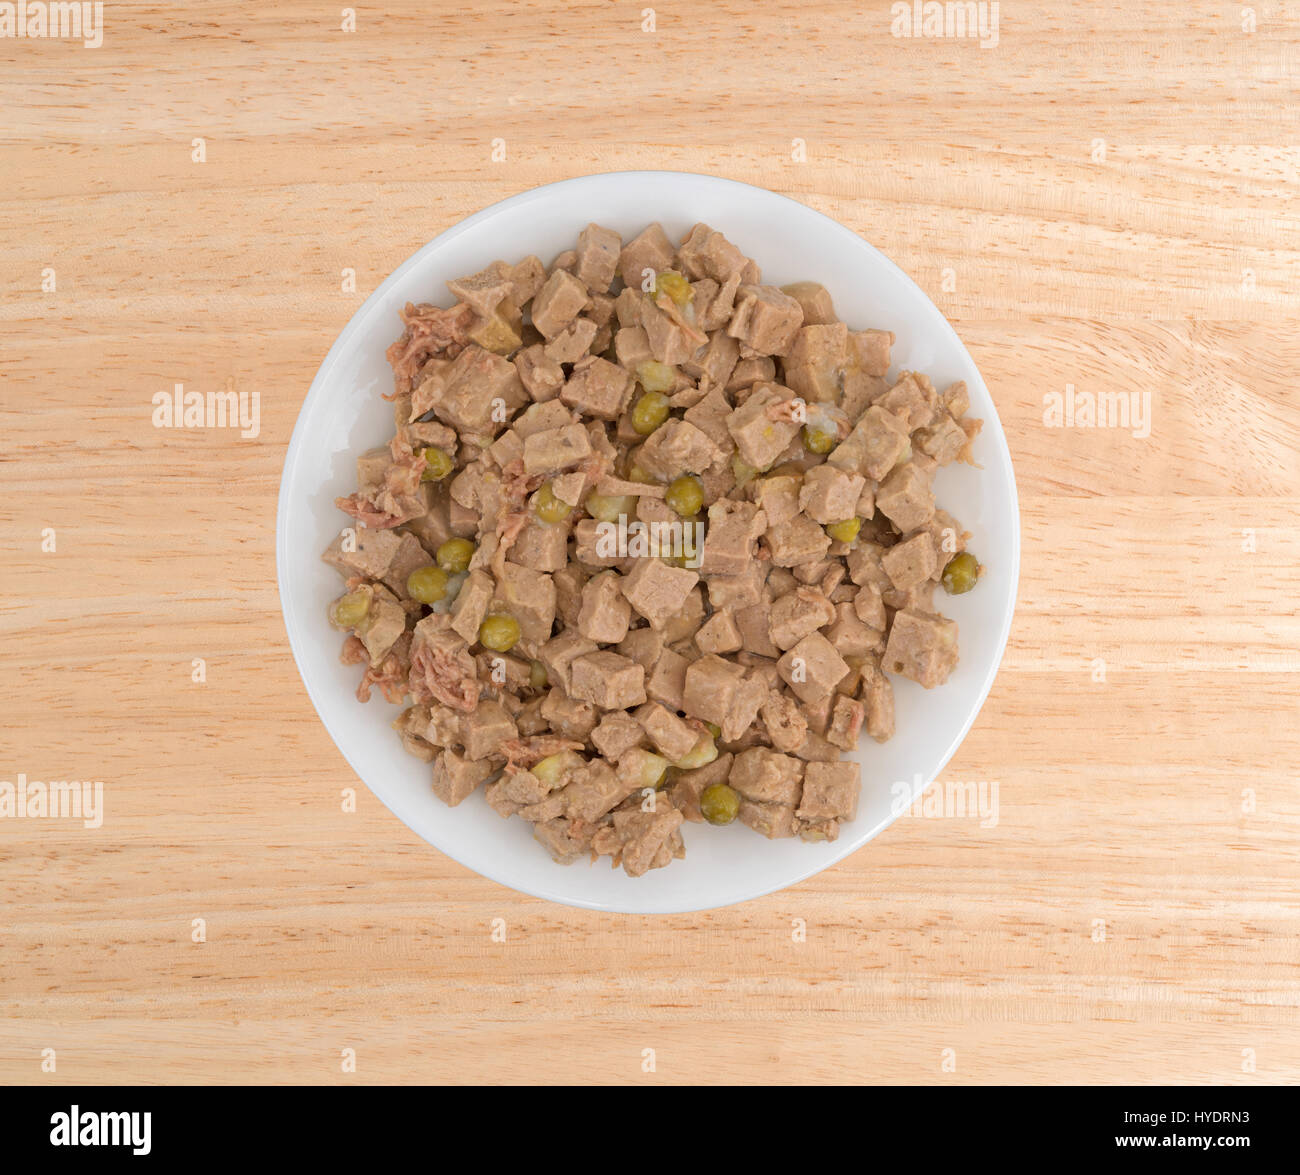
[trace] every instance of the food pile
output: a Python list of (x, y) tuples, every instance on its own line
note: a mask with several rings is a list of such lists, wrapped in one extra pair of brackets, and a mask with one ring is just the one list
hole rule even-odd
[(938, 389), (920, 372), (889, 377), (892, 332), (848, 329), (820, 284), (764, 285), (758, 266), (716, 230), (699, 223), (675, 246), (656, 222), (625, 244), (617, 232), (592, 224), (547, 268), (535, 255), (448, 282), (454, 306), (406, 305), (401, 336), (390, 348), (396, 432), (390, 444), (357, 458), (358, 490), (337, 503), (354, 521), (323, 555), (347, 580), (329, 618), (346, 635), (342, 660), (364, 667), (357, 695), (408, 704), (394, 725), (409, 752), (432, 764), (432, 789), (451, 806), (478, 790), (500, 815), (521, 817), (558, 862), (605, 855), (635, 877), (684, 855), (682, 823), (743, 824), (766, 837), (832, 841), (857, 811), (861, 769), (839, 757), (857, 747), (861, 731), (882, 742), (894, 733), (892, 674), (936, 687), (958, 664), (957, 625), (936, 612), (933, 591), (970, 591), (981, 572), (957, 521), (936, 506), (930, 482), (937, 467), (969, 456), (981, 422), (969, 418), (965, 384)]

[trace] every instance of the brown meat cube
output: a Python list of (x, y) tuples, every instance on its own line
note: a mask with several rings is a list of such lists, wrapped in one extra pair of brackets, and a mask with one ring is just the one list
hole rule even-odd
[(674, 249), (660, 224), (656, 222), (651, 224), (622, 248), (618, 262), (619, 273), (629, 290), (640, 291), (648, 278), (651, 282), (657, 273), (672, 267), (674, 256)]
[(782, 356), (787, 354), (802, 323), (802, 310), (799, 303), (776, 287), (763, 285), (742, 285), (738, 292), (736, 306), (726, 332), (756, 352), (763, 355)]
[(705, 582), (707, 587), (711, 607), (716, 610), (745, 608), (762, 602), (764, 598), (764, 587), (770, 568), (767, 560), (761, 560), (754, 556), (746, 563), (742, 571), (735, 575), (710, 575)]
[(620, 587), (620, 577), (617, 572), (607, 571), (593, 576), (583, 587), (581, 608), (576, 626), (581, 635), (595, 642), (609, 644), (621, 642), (627, 635), (632, 610)]
[(605, 420), (616, 420), (628, 406), (633, 386), (631, 376), (625, 369), (599, 356), (590, 355), (578, 360), (560, 394), (561, 401), (586, 416), (592, 416)]
[(819, 590), (809, 587), (800, 587), (774, 600), (769, 613), (769, 632), (772, 643), (780, 650), (790, 649), (807, 635), (831, 623), (835, 616), (834, 606)]
[(572, 834), (574, 825), (571, 821), (559, 818), (534, 824), (533, 835), (549, 852), (556, 863), (565, 864), (572, 863), (588, 851), (588, 843), (576, 838)]
[(715, 655), (705, 655), (688, 665), (685, 670), (684, 687), (681, 707), (689, 714), (706, 722), (713, 722), (721, 727), (730, 719), (737, 692), (745, 676), (745, 668)]
[(622, 243), (619, 233), (591, 223), (578, 236), (576, 275), (592, 292), (606, 293), (609, 289), (618, 267)]
[(521, 808), (538, 804), (547, 798), (550, 788), (528, 771), (519, 771), (514, 774), (504, 774), (485, 788), (485, 798), (490, 806), (503, 817), (508, 817), (517, 813)]
[(625, 872), (632, 877), (641, 876), (651, 868), (668, 864), (677, 853), (672, 852), (675, 841), (680, 839), (678, 831), (683, 821), (683, 814), (669, 803), (661, 803), (652, 812), (644, 812), (637, 808), (616, 812), (614, 816), (614, 830), (620, 839), (620, 860)]
[(891, 360), (891, 348), (895, 340), (893, 332), (869, 329), (864, 331), (848, 333), (848, 351), (850, 363), (868, 375), (876, 377), (886, 376)]
[(787, 474), (759, 478), (754, 484), (756, 501), (766, 513), (769, 525), (774, 526), (790, 520), (799, 512), (799, 500), (802, 482), (799, 477)]
[(463, 718), (460, 725), (463, 735), (466, 758), (475, 760), (485, 758), (495, 753), (503, 741), (517, 737), (518, 733), (515, 722), (498, 702), (491, 700), (483, 700), (478, 703), (473, 711)]
[(831, 541), (824, 529), (806, 515), (800, 513), (787, 521), (767, 529), (766, 538), (773, 562), (778, 567), (790, 567), (821, 560), (829, 548)]
[(349, 529), (350, 534), (339, 535), (321, 557), (347, 578), (357, 574), (370, 579), (383, 579), (396, 556), (404, 536), (391, 529), (376, 529), (358, 526)]
[(895, 614), (884, 656), (884, 667), (890, 672), (905, 676), (927, 688), (942, 684), (956, 667), (958, 659), (957, 623), (939, 616), (902, 609)]
[(721, 331), (715, 331), (703, 351), (683, 364), (683, 369), (692, 379), (701, 380), (705, 375), (721, 392), (739, 359), (739, 343)]
[(688, 594), (679, 612), (670, 617), (663, 626), (662, 631), (666, 644), (674, 644), (691, 638), (702, 625), (706, 615), (702, 587), (697, 584)]
[(624, 711), (616, 710), (607, 712), (591, 733), (591, 741), (602, 756), (611, 761), (618, 761), (627, 750), (645, 743), (646, 733), (641, 723)]
[(494, 772), (494, 766), (486, 759), (472, 759), (458, 755), (450, 750), (443, 750), (434, 762), (432, 781), (433, 792), (448, 806), (455, 807), (472, 793), (478, 785)]
[(739, 808), (738, 817), (741, 823), (769, 839), (787, 838), (794, 835), (795, 827), (794, 807), (789, 805), (758, 803), (742, 800)]
[(734, 274), (743, 274), (749, 261), (744, 254), (721, 233), (702, 223), (695, 224), (679, 246), (678, 254), (682, 269), (686, 276), (692, 279), (709, 278), (723, 283)]
[(476, 643), (479, 629), (486, 615), (495, 591), (495, 585), (491, 576), (480, 570), (472, 570), (462, 585), (450, 609), (451, 628), (468, 643)]
[(805, 637), (783, 655), (776, 664), (783, 679), (804, 703), (814, 703), (828, 696), (850, 668), (826, 638), (817, 631)]
[(367, 653), (372, 667), (380, 666), (398, 640), (406, 630), (406, 613), (399, 602), (382, 587), (377, 587), (372, 597), (369, 611), (362, 625), (355, 630)]
[(856, 816), (861, 783), (861, 769), (858, 764), (847, 762), (811, 762), (805, 765), (802, 796), (796, 814), (801, 821), (814, 822), (829, 820), (852, 821)]
[(733, 613), (729, 610), (722, 610), (714, 613), (694, 635), (695, 643), (702, 653), (724, 654), (740, 650), (744, 644)]
[(883, 743), (895, 734), (895, 715), (892, 683), (875, 663), (864, 665), (860, 696), (865, 708), (865, 724), (867, 732), (875, 741)]
[(760, 715), (773, 747), (780, 752), (794, 752), (802, 745), (807, 735), (808, 727), (807, 721), (794, 699), (783, 693), (771, 692), (765, 699), (760, 709)]
[(689, 326), (681, 319), (669, 313), (648, 296), (642, 296), (640, 325), (645, 329), (648, 344), (655, 359), (671, 366), (681, 365), (692, 358), (707, 342), (707, 336), (697, 329)]
[(495, 436), (510, 417), (528, 401), (517, 369), (511, 361), (471, 343), (449, 364), (421, 383), (411, 398), (413, 418), (432, 410), (438, 419), (463, 435), (467, 433)]
[(840, 382), (840, 373), (846, 361), (847, 329), (842, 323), (806, 325), (800, 328), (783, 362), (784, 382), (791, 388), (811, 401), (833, 401), (837, 398)]
[(570, 696), (563, 690), (554, 686), (547, 691), (539, 712), (549, 725), (552, 732), (577, 741), (587, 741), (597, 724), (596, 708), (590, 702)]
[(860, 586), (875, 585), (883, 590), (893, 586), (884, 570), (882, 560), (886, 548), (874, 543), (860, 539), (845, 559), (851, 581)]
[(572, 695), (606, 710), (626, 709), (646, 702), (644, 667), (612, 651), (603, 650), (575, 659), (571, 667)]
[(570, 782), (558, 793), (562, 802), (564, 816), (589, 822), (597, 821), (631, 793), (610, 764), (601, 759), (594, 759), (573, 772)]
[(757, 803), (770, 803), (794, 806), (799, 802), (805, 764), (791, 756), (759, 747), (737, 753), (727, 782), (745, 799)]
[(835, 323), (839, 320), (834, 310), (831, 296), (824, 286), (814, 282), (802, 281), (781, 287), (783, 292), (792, 297), (799, 303), (803, 316), (804, 326), (810, 325)]
[(846, 751), (852, 751), (857, 747), (860, 732), (865, 716), (865, 708), (862, 702), (841, 694), (836, 697), (832, 710), (831, 720), (825, 737), (829, 742)]
[(964, 381), (956, 381), (945, 389), (940, 398), (947, 411), (954, 419), (959, 421), (970, 409), (968, 389)]
[(723, 498), (708, 508), (708, 523), (701, 555), (700, 570), (705, 576), (720, 575), (741, 576), (755, 560), (754, 541), (767, 525), (767, 517), (755, 504)]
[(530, 476), (550, 474), (574, 466), (587, 459), (591, 454), (591, 447), (587, 433), (581, 424), (575, 423), (560, 428), (538, 432), (526, 437), (523, 443), (523, 471)]
[(669, 481), (683, 474), (697, 474), (707, 469), (722, 457), (722, 451), (700, 429), (687, 421), (670, 418), (648, 437), (637, 453), (637, 463), (650, 474)]
[(647, 626), (631, 630), (628, 634), (617, 646), (618, 652), (643, 665), (649, 674), (663, 652), (665, 645), (661, 631)]
[(597, 324), (587, 317), (579, 316), (544, 346), (545, 355), (554, 362), (561, 364), (573, 364), (586, 354), (597, 334)]
[(577, 563), (568, 563), (563, 567), (554, 573), (552, 579), (556, 589), (557, 615), (563, 629), (576, 630), (577, 618), (581, 608), (581, 592), (588, 578), (587, 574)]
[(900, 532), (904, 533), (918, 529), (926, 524), (935, 512), (934, 499), (929, 480), (911, 461), (894, 470), (879, 487), (876, 496), (876, 508), (892, 521)]
[(905, 372), (887, 392), (876, 401), (877, 405), (899, 417), (909, 433), (930, 424), (939, 405), (938, 398), (927, 377)]
[(726, 425), (734, 440), (742, 460), (756, 469), (767, 469), (794, 439), (801, 427), (798, 422), (781, 418), (773, 419), (772, 411), (781, 411), (775, 407), (790, 399), (789, 389), (770, 383), (764, 383), (756, 386), (745, 402), (727, 417)]
[(614, 337), (615, 354), (620, 365), (630, 372), (635, 372), (640, 365), (654, 358), (644, 328), (638, 325), (618, 329)]
[(630, 573), (622, 578), (621, 587), (625, 596), (638, 613), (643, 616), (656, 628), (663, 628), (671, 618), (681, 611), (692, 588), (698, 583), (699, 575), (689, 569), (672, 567), (655, 558), (638, 559)]
[(522, 566), (540, 572), (558, 572), (567, 566), (568, 552), (567, 547), (568, 531), (563, 524), (548, 524), (531, 515), (524, 524), (510, 549), (511, 560)]
[(897, 416), (874, 403), (864, 414), (848, 440), (860, 432), (863, 443), (863, 457), (860, 472), (877, 482), (883, 479), (906, 452), (909, 444), (909, 436), (905, 425)]
[(774, 382), (776, 373), (774, 360), (770, 357), (752, 355), (740, 358), (727, 383), (725, 390), (736, 396), (737, 403), (741, 402), (742, 395), (748, 390), (761, 384)]
[(859, 589), (853, 601), (854, 610), (859, 619), (870, 629), (883, 634), (887, 626), (887, 619), (884, 607), (881, 590), (878, 584), (869, 583)]
[(882, 565), (896, 589), (904, 591), (931, 578), (936, 568), (937, 562), (933, 537), (927, 532), (922, 532), (888, 549), (881, 558)]
[(564, 404), (555, 399), (529, 405), (512, 424), (512, 430), (523, 440), (537, 433), (562, 428), (567, 425), (575, 423), (575, 417)]
[(799, 509), (817, 522), (825, 525), (856, 518), (859, 499), (866, 484), (865, 478), (830, 465), (823, 464), (812, 467), (805, 475), (799, 497)]
[(512, 294), (515, 288), (511, 276), (511, 267), (503, 262), (497, 261), (478, 273), (445, 282), (447, 288), (457, 300), (468, 305), (481, 317), (491, 317), (501, 302)]
[(863, 623), (856, 614), (851, 603), (843, 602), (835, 606), (835, 620), (823, 633), (842, 656), (848, 658), (859, 658), (877, 650), (882, 642), (883, 630), (873, 630)]
[(915, 437), (916, 448), (940, 465), (946, 465), (957, 459), (966, 445), (968, 440), (965, 430), (946, 412), (937, 414), (935, 419), (929, 426), (918, 430)]
[(670, 761), (675, 762), (685, 757), (700, 740), (699, 732), (661, 704), (650, 702), (637, 709), (634, 716), (658, 751)]
[(771, 642), (768, 621), (768, 609), (766, 605), (757, 604), (737, 610), (735, 614), (736, 624), (741, 636), (742, 647), (745, 651), (766, 657), (777, 658), (782, 652)]
[(723, 742), (732, 742), (741, 737), (752, 724), (767, 693), (767, 688), (760, 676), (749, 674), (744, 667), (710, 654), (690, 664), (686, 671), (683, 696), (683, 707), (687, 713), (704, 721), (710, 721), (721, 727)]
[(576, 277), (562, 269), (555, 269), (532, 300), (532, 323), (546, 339), (555, 338), (582, 310), (588, 302), (588, 292), (585, 284)]
[(684, 710), (685, 688), (685, 677), (689, 664), (685, 658), (671, 649), (664, 648), (647, 677), (646, 690), (647, 696), (673, 710)]
[(567, 691), (571, 685), (570, 669), (573, 661), (579, 657), (585, 656), (598, 650), (596, 643), (581, 636), (575, 631), (565, 631), (543, 644), (537, 654), (547, 671), (551, 686), (558, 686)]
[(531, 656), (550, 639), (556, 608), (556, 590), (550, 575), (507, 561), (502, 564), (502, 578), (498, 581), (494, 603), (499, 602), (502, 610), (514, 617), (519, 624), (521, 632), (519, 652)]

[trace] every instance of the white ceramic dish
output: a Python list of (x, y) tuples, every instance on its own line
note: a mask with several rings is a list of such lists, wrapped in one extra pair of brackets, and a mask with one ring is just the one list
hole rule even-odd
[[(728, 905), (789, 886), (833, 864), (863, 846), (895, 818), (942, 770), (974, 721), (994, 679), (1009, 631), (1019, 577), (1019, 514), (1010, 454), (993, 403), (973, 361), (941, 313), (901, 270), (855, 233), (804, 205), (766, 190), (709, 176), (669, 172), (623, 172), (576, 178), (522, 193), (473, 215), (424, 246), (386, 279), (349, 322), (321, 365), (298, 417), (284, 466), (277, 517), (277, 562), (281, 602), (290, 643), (309, 694), (332, 738), (358, 775), (395, 815), (431, 844), (476, 872), (521, 891), (564, 904), (629, 913), (680, 912)], [(391, 373), (383, 352), (400, 332), (398, 311), (407, 301), (449, 304), (443, 281), (479, 269), (498, 257), (513, 261), (534, 252), (548, 263), (592, 220), (631, 236), (656, 219), (675, 241), (698, 220), (712, 224), (760, 264), (765, 282), (817, 281), (829, 288), (839, 315), (853, 327), (895, 331), (894, 368), (927, 372), (938, 387), (960, 378), (969, 386), (972, 413), (986, 422), (973, 450), (984, 468), (947, 467), (936, 480), (937, 499), (973, 534), (969, 545), (987, 569), (976, 591), (954, 598), (938, 593), (941, 610), (960, 624), (961, 663), (947, 684), (931, 691), (895, 677), (898, 734), (882, 746), (866, 738), (854, 758), (863, 765), (863, 790), (858, 816), (832, 845), (766, 840), (739, 824), (723, 828), (685, 824), (686, 858), (634, 880), (602, 861), (556, 866), (519, 819), (501, 819), (477, 794), (453, 810), (436, 800), (429, 786), (430, 767), (407, 754), (388, 725), (400, 711), (377, 695), (365, 706), (353, 698), (360, 670), (339, 664), (340, 637), (324, 619), (341, 581), (319, 556), (347, 522), (333, 500), (355, 489), (354, 457), (391, 437)]]

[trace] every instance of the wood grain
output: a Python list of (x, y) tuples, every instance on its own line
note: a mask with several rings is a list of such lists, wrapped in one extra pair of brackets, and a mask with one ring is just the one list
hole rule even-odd
[[(271, 6), (106, 4), (105, 45), (2, 40), (0, 424), (0, 776), (103, 778), (112, 817), (97, 831), (65, 821), (0, 820), (0, 1079), (9, 1082), (1294, 1082), (1300, 1079), (1300, 788), (1300, 627), (1295, 600), (1300, 540), (1300, 177), (1294, 73), (1300, 30), (1278, 3), (1256, 4), (1253, 32), (1236, 4), (1003, 4), (998, 45), (890, 37), (888, 4), (659, 4), (647, 33), (640, 3), (427, 4), (358, 10), (356, 33), (340, 31), (341, 8), (292, 1)], [(952, 319), (992, 387), (1016, 462), (1025, 553), (1017, 617), (1000, 677), (945, 778), (999, 782), (999, 820), (905, 818), (841, 865), (782, 894), (705, 915), (630, 919), (559, 908), (483, 881), (423, 844), (362, 788), (355, 814), (341, 811), (341, 790), (358, 785), (313, 713), (286, 647), (274, 582), (274, 508), (283, 451), (315, 367), (362, 299), (418, 245), (488, 202), (560, 177), (641, 166), (710, 172), (773, 187), (840, 219), (896, 259)], [(178, 382), (205, 391), (227, 383), (262, 394), (261, 435), (152, 428), (150, 396)], [(1044, 427), (1043, 395), (1066, 387), (1152, 394), (1151, 434)]]

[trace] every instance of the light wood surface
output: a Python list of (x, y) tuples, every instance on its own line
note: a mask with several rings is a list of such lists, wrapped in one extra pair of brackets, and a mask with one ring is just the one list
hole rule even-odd
[[(999, 43), (891, 37), (888, 4), (655, 4), (655, 32), (642, 31), (644, 3), (434, 3), (358, 10), (356, 32), (342, 32), (339, 6), (107, 3), (104, 46), (1, 39), (0, 433), (0, 777), (103, 779), (107, 819), (97, 831), (66, 821), (0, 820), (0, 1079), (9, 1082), (1293, 1082), (1300, 1078), (1300, 651), (1300, 390), (1300, 157), (1294, 81), (1300, 30), (1281, 5), (1002, 3)], [(316, 365), (364, 297), (418, 245), (491, 201), (559, 177), (642, 166), (712, 172), (781, 190), (841, 220), (896, 259), (954, 322), (993, 391), (1015, 460), (1023, 513), (1024, 561), (1016, 622), (996, 687), (944, 778), (999, 781), (1000, 820), (904, 819), (838, 867), (776, 896), (704, 915), (633, 919), (559, 908), (483, 881), (418, 840), (357, 782), (316, 718), (290, 659), (275, 593), (274, 509), (284, 448)], [(262, 396), (261, 436), (151, 427), (151, 395), (178, 382), (205, 392), (231, 381)], [(1152, 393), (1152, 434), (1044, 427), (1043, 395), (1064, 388)]]

